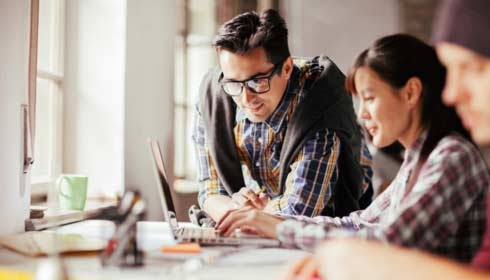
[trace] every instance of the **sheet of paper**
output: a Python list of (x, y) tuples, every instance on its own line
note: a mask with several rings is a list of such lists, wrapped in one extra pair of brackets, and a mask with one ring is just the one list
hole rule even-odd
[(73, 252), (85, 252), (100, 251), (105, 247), (106, 241), (99, 239), (90, 237), (86, 237), (79, 234), (59, 234), (49, 231), (44, 231), (40, 232), (29, 232), (0, 237), (0, 245), (27, 256), (39, 256), (52, 254), (58, 251), (62, 253)]
[(262, 248), (260, 249), (254, 249), (246, 250), (224, 256), (218, 259), (216, 263), (218, 265), (256, 265), (277, 264), (284, 263), (292, 260), (299, 259), (310, 254), (310, 253), (300, 250), (287, 249), (277, 248)]

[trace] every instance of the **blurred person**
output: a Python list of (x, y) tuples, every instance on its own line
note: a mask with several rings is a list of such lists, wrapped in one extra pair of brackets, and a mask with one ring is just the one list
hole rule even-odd
[(213, 219), (218, 220), (231, 209), (256, 208), (279, 214), (315, 216), (320, 214), (338, 216), (363, 208), (370, 203), (372, 193), (371, 180), (371, 159), (367, 148), (362, 141), (361, 132), (353, 108), (352, 99), (347, 95), (343, 86), (345, 77), (333, 62), (325, 56), (293, 60), (290, 54), (287, 39), (288, 30), (282, 17), (274, 10), (268, 10), (260, 14), (249, 12), (238, 15), (223, 25), (214, 39), (213, 44), (216, 50), (220, 67), (212, 70), (203, 78), (195, 111), (193, 137), (198, 165), (198, 179), (200, 183), (199, 204)]
[[(443, 2), (439, 14), (434, 36), (438, 56), (447, 69), (447, 81), (443, 95), (444, 101), (449, 105), (455, 106), (464, 123), (477, 143), (485, 147), (490, 147), (490, 37), (487, 30), (490, 25), (490, 0), (451, 0)], [(490, 186), (487, 186), (487, 226), (481, 247), (473, 259), (470, 266), (464, 265), (426, 253), (370, 242), (349, 239), (328, 241), (318, 247), (316, 254), (287, 266), (287, 271), (280, 279), (310, 279), (315, 274), (318, 278), (334, 280), (343, 279), (413, 279), (415, 270), (417, 279), (462, 279), (469, 280), (490, 279)]]
[(490, 183), (490, 174), (478, 150), (470, 139), (454, 109), (445, 106), (441, 100), (446, 71), (438, 59), (434, 48), (409, 35), (398, 34), (380, 38), (372, 46), (361, 53), (346, 78), (346, 85), (349, 91), (358, 96), (360, 100), (359, 115), (365, 127), (372, 137), (372, 143), (379, 148), (397, 141), (405, 147), (404, 161), (394, 181), (367, 209), (354, 212), (342, 218), (320, 217), (311, 218), (302, 216), (278, 217), (256, 210), (247, 212), (239, 210), (230, 213), (217, 227), (224, 235), (232, 235), (236, 228), (250, 228), (265, 236), (279, 239), (286, 247), (297, 247), (310, 250), (324, 240), (347, 235), (386, 242), (407, 247), (414, 247), (464, 262), (469, 262), (480, 246), (485, 225), (485, 193)]

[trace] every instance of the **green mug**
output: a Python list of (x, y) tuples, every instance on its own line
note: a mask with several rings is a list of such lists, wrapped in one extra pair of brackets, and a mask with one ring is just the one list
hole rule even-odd
[(87, 194), (88, 180), (87, 176), (71, 174), (64, 174), (59, 177), (56, 184), (56, 188), (58, 193), (59, 203), (60, 208), (64, 209), (83, 210), (85, 206)]

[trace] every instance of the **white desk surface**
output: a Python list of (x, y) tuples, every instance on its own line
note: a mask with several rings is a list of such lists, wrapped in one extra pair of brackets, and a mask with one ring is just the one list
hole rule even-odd
[[(138, 223), (138, 245), (145, 251), (146, 255), (144, 259), (145, 266), (136, 268), (102, 267), (97, 254), (64, 256), (62, 260), (71, 279), (88, 279), (92, 280), (105, 279), (211, 279), (231, 279), (235, 280), (246, 279), (277, 279), (284, 263), (289, 260), (296, 259), (307, 253), (301, 251), (281, 249), (256, 249), (240, 252), (223, 257), (215, 263), (204, 266), (191, 272), (183, 268), (185, 261), (182, 255), (173, 254), (169, 255), (160, 252), (161, 247), (166, 244), (171, 244), (173, 241), (167, 224), (163, 222), (144, 221)], [(109, 221), (89, 220), (60, 227), (58, 231), (62, 233), (76, 233), (88, 236), (109, 239), (116, 227)], [(35, 273), (39, 268), (41, 263), (53, 260), (53, 258), (31, 258), (0, 248), (0, 267)], [(224, 249), (217, 247), (204, 247), (202, 252), (214, 252)]]

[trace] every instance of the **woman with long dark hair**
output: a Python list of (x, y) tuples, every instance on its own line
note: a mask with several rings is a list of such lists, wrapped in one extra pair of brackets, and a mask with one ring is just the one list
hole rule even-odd
[(444, 105), (441, 97), (445, 79), (445, 69), (439, 61), (434, 48), (409, 35), (398, 34), (381, 38), (360, 54), (346, 78), (346, 86), (351, 93), (359, 97), (360, 101), (359, 115), (375, 146), (383, 147), (398, 141), (406, 150), (402, 165), (396, 177), (386, 191), (376, 198), (368, 208), (341, 218), (319, 216), (314, 218), (302, 217), (278, 217), (258, 211), (247, 213), (239, 211), (232, 213), (219, 223), (218, 229), (225, 235), (232, 234), (235, 228), (253, 230), (263, 235), (279, 239), (286, 246), (312, 249), (321, 241), (334, 237), (346, 235), (378, 240), (403, 246), (417, 248), (465, 262), (469, 262), (480, 245), (485, 225), (485, 190), (490, 184), (490, 175), (479, 152), (471, 141), (454, 109)]

